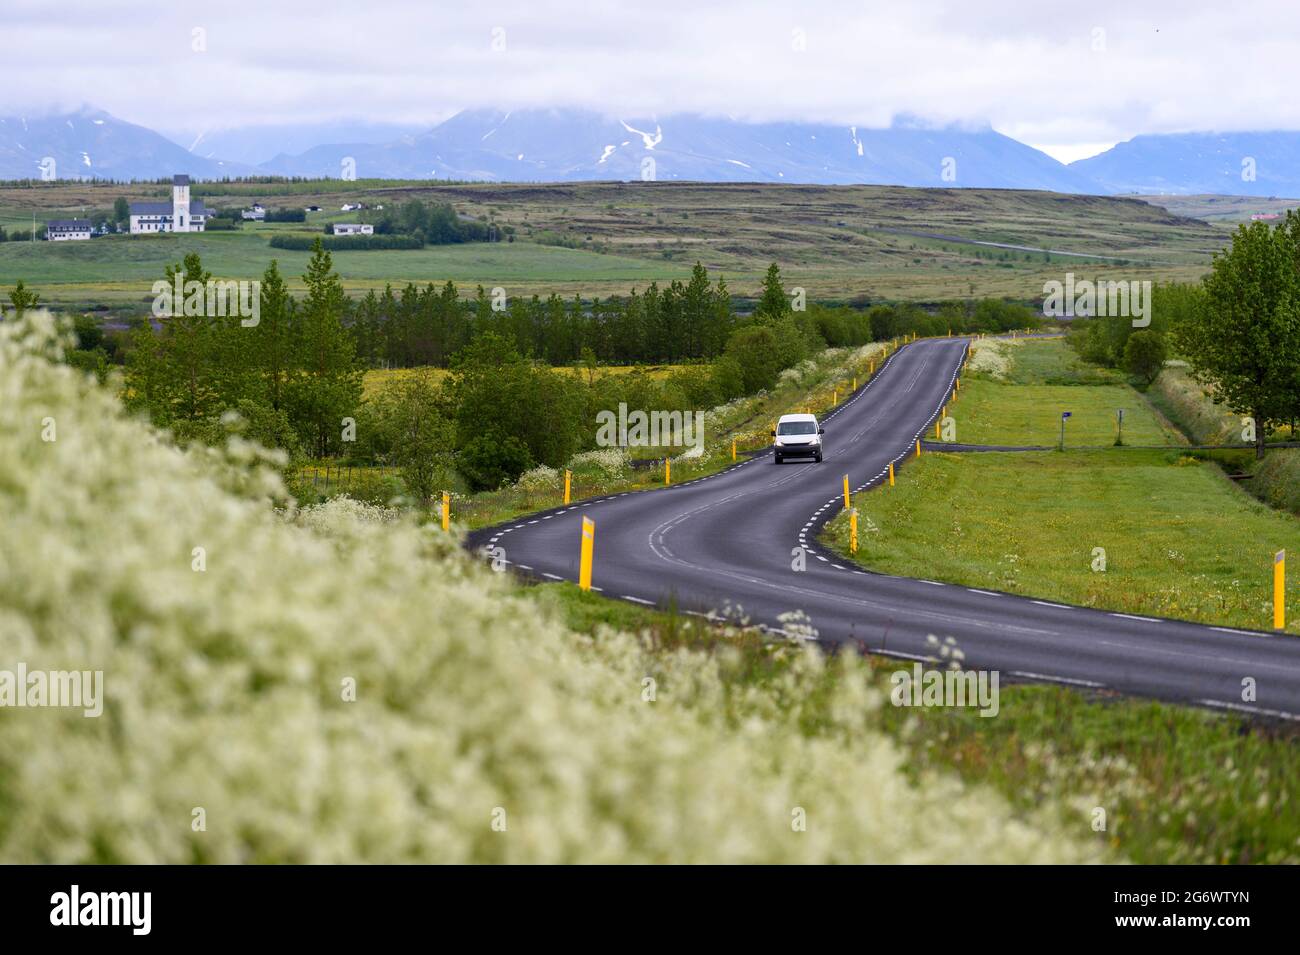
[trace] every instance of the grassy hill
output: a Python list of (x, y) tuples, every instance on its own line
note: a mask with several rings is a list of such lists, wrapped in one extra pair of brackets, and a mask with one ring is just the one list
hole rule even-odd
[[(696, 259), (725, 275), (734, 293), (753, 295), (768, 263), (780, 262), (788, 280), (819, 300), (935, 300), (981, 294), (1041, 300), (1043, 282), (1069, 271), (1093, 277), (1100, 272), (1129, 279), (1194, 278), (1206, 269), (1211, 254), (1227, 242), (1225, 227), (1182, 216), (1140, 200), (1008, 190), (911, 189), (901, 187), (667, 183), (475, 184), (328, 181), (318, 183), (197, 185), (194, 194), (217, 208), (259, 201), (269, 207), (320, 204), (327, 212), (309, 217), (312, 226), (333, 216), (344, 200), (388, 205), (412, 198), (451, 202), (460, 213), (514, 227), (518, 241), (512, 244), (393, 252), (341, 253), (335, 261), (350, 290), (357, 292), (389, 282), (454, 280), (459, 284), (507, 285), (514, 294), (555, 291), (588, 296), (625, 293), (631, 285), (685, 277)], [(48, 244), (24, 251), (16, 244), (0, 244), (0, 288), (20, 279), (48, 290), (48, 300), (77, 303), (133, 301), (147, 291), (136, 286), (190, 247), (212, 253), (210, 267), (227, 278), (254, 279), (274, 256), (290, 275), (299, 270), (299, 258), (265, 244), (276, 227), (263, 225), (233, 235), (92, 241), (54, 252)], [(162, 187), (61, 183), (0, 187), (0, 224), (22, 227), (35, 211), (39, 219), (79, 214), (85, 208), (109, 209), (115, 196), (158, 199)]]

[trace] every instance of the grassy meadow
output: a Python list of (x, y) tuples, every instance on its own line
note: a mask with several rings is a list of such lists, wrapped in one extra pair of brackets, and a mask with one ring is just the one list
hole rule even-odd
[[(1271, 628), (1271, 559), (1277, 549), (1300, 552), (1300, 522), (1250, 496), (1231, 482), (1216, 465), (1177, 449), (1175, 434), (1161, 426), (1138, 392), (1118, 384), (1055, 386), (1016, 383), (1017, 374), (1034, 380), (1053, 367), (1065, 375), (1075, 359), (1063, 341), (1027, 342), (1008, 348), (1012, 369), (1001, 382), (991, 378), (972, 383), (950, 409), (962, 440), (1013, 444), (1052, 443), (1057, 425), (1046, 408), (1039, 423), (1032, 408), (1045, 399), (1042, 388), (1062, 388), (1078, 408), (1096, 407), (1094, 436), (1108, 439), (1105, 412), (1118, 401), (1131, 410), (1125, 421), (1126, 441), (1170, 444), (1167, 450), (1111, 449), (992, 453), (927, 454), (903, 467), (896, 487), (872, 490), (854, 498), (861, 524), (857, 560), (879, 570), (1130, 613), (1169, 616), (1222, 625), (1263, 629)], [(847, 550), (847, 519), (837, 518), (826, 531), (836, 547)], [(1300, 590), (1290, 588), (1289, 629), (1300, 634)], [(1093, 571), (1094, 548), (1105, 549), (1106, 571)], [(966, 416), (975, 420), (963, 431)]]
[(970, 366), (963, 376), (959, 399), (949, 405), (948, 413), (956, 422), (956, 440), (961, 443), (1007, 446), (1056, 446), (1060, 440), (1061, 412), (1071, 412), (1065, 428), (1065, 447), (1111, 447), (1117, 438), (1117, 410), (1124, 409), (1123, 438), (1126, 445), (1166, 445), (1177, 442), (1176, 431), (1157, 417), (1143, 397), (1131, 388), (1119, 373), (1083, 363), (1063, 340), (1007, 340), (987, 339), (974, 343)]
[[(319, 204), (327, 211), (309, 216), (309, 228), (341, 215), (335, 211), (344, 200), (386, 205), (413, 198), (452, 203), (460, 213), (515, 229), (516, 243), (403, 251), (338, 253), (335, 264), (354, 295), (390, 282), (454, 280), (459, 285), (506, 285), (513, 294), (624, 295), (631, 286), (685, 277), (697, 259), (726, 278), (735, 295), (754, 296), (767, 264), (779, 261), (790, 285), (804, 287), (811, 299), (825, 301), (937, 300), (986, 296), (1041, 301), (1043, 283), (1068, 271), (1092, 277), (1122, 271), (1126, 279), (1196, 279), (1227, 240), (1227, 227), (1184, 217), (1137, 199), (1076, 196), (1013, 190), (910, 189), (901, 187), (670, 183), (461, 184), (358, 181), (342, 192), (339, 183), (197, 184), (193, 194), (218, 208), (260, 201), (269, 208)], [(295, 282), (306, 254), (270, 249), (266, 239), (278, 231), (302, 231), (302, 225), (255, 225), (237, 233), (94, 240), (54, 249), (46, 242), (24, 252), (14, 244), (0, 244), (0, 289), (20, 279), (47, 292), (47, 300), (78, 305), (137, 301), (166, 264), (193, 247), (218, 276), (256, 278), (273, 256)], [(162, 187), (59, 182), (22, 187), (0, 185), (0, 224), (70, 216), (89, 208), (109, 209), (116, 196), (159, 199)], [(1019, 251), (974, 243), (1023, 245)]]

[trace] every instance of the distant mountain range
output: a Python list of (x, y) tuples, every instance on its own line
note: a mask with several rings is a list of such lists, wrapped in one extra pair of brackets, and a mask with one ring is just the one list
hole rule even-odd
[(253, 167), (200, 157), (152, 130), (126, 122), (100, 110), (82, 110), (78, 112), (37, 118), (0, 117), (0, 179), (44, 178), (41, 171), (53, 160), (53, 175), (58, 178), (154, 179), (186, 171), (194, 178), (218, 178), (256, 173)]
[(656, 180), (735, 181), (1035, 189), (1084, 194), (1150, 193), (1300, 196), (1300, 133), (1187, 134), (1139, 136), (1100, 155), (1067, 165), (988, 127), (934, 127), (906, 118), (885, 129), (803, 123), (755, 123), (695, 115), (617, 119), (578, 109), (467, 110), (427, 130), (401, 125), (364, 123), (250, 127), (202, 135), (187, 149), (156, 132), (89, 109), (57, 116), (0, 118), (0, 179), (41, 178), (43, 162), (52, 157), (57, 178), (155, 179), (183, 171), (198, 179), (261, 175), (309, 176), (507, 181)]
[(1104, 193), (1228, 194), (1233, 195), (1300, 197), (1300, 132), (1196, 133), (1138, 136), (1099, 155), (1070, 164), (1070, 168), (1092, 179)]

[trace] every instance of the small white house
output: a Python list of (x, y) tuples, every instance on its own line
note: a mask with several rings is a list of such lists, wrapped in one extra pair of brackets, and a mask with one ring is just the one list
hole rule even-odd
[(46, 231), (47, 239), (51, 241), (71, 241), (88, 240), (92, 237), (93, 225), (89, 220), (73, 219), (75, 220), (53, 220), (47, 222)]
[(186, 175), (175, 175), (173, 179), (173, 196), (171, 202), (130, 204), (130, 233), (135, 234), (148, 234), (162, 232), (203, 232), (210, 212), (201, 200), (190, 201), (190, 178)]
[(250, 209), (241, 210), (241, 216), (243, 220), (264, 221), (266, 213), (264, 207), (258, 203), (254, 203)]
[(333, 226), (333, 234), (337, 236), (344, 235), (371, 235), (374, 231), (373, 225), (369, 224), (349, 224), (335, 223)]
[(346, 212), (363, 210), (365, 206), (361, 203), (347, 203), (341, 206), (340, 211)]

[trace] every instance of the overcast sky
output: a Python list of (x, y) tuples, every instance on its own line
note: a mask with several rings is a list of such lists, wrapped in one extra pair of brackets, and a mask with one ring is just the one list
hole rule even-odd
[(222, 0), (215, 2), (134, 0), (0, 0), (4, 58), (0, 113), (24, 115), (89, 104), (181, 140), (224, 127), (358, 118), (430, 125), (465, 107), (586, 106), (617, 116), (702, 112), (746, 118), (829, 121), (877, 127), (906, 112), (936, 122), (984, 123), (1069, 161), (1140, 133), (1200, 130), (1300, 129), (1295, 70), (1300, 60), (1300, 5), (1293, 0), (1244, 4), (1129, 0), (972, 2), (800, 0), (796, 2), (681, 0), (600, 3), (596, 0), (457, 0)]

